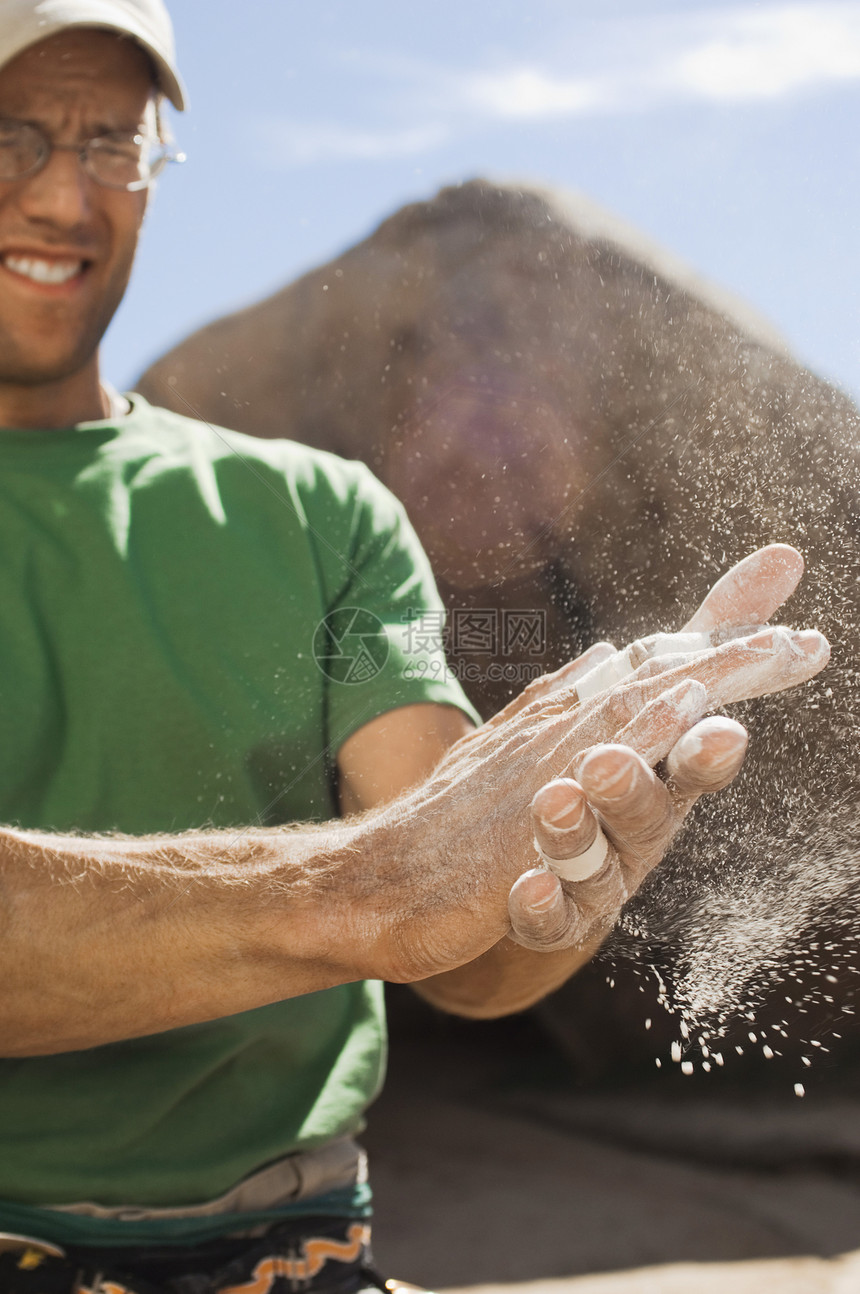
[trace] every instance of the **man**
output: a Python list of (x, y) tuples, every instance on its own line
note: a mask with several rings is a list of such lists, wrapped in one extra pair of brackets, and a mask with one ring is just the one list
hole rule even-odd
[[(360, 1287), (367, 1275), (367, 1189), (353, 1136), (382, 1076), (381, 979), (416, 982), (435, 1004), (473, 1016), (521, 1009), (560, 983), (595, 950), (628, 895), (658, 861), (696, 795), (730, 782), (744, 757), (745, 732), (729, 719), (701, 719), (707, 709), (806, 680), (827, 662), (821, 635), (763, 629), (690, 655), (690, 642), (639, 644), (631, 657), (601, 643), (476, 730), (466, 701), (442, 673), (434, 645), (410, 651), (408, 628), (438, 606), (424, 558), (400, 510), (363, 469), (282, 441), (262, 444), (114, 395), (99, 381), (98, 344), (127, 284), (152, 178), (166, 157), (158, 138), (160, 93), (183, 105), (168, 19), (158, 0), (7, 0), (0, 12), (0, 443), (2, 773), (0, 801), (3, 906), (0, 1102), (0, 1227), (9, 1233), (0, 1281), (3, 1290), (193, 1291)], [(761, 552), (720, 582), (688, 626), (691, 631), (762, 624), (793, 589), (802, 565), (791, 548)], [(364, 665), (360, 683), (344, 666), (349, 642)], [(665, 758), (669, 785), (651, 770)]]

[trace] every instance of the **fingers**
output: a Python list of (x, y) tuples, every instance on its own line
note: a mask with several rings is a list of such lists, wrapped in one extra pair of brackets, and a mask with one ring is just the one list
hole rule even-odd
[[(536, 792), (531, 808), (535, 844), (545, 864), (522, 875), (511, 889), (508, 906), (512, 937), (527, 948), (548, 951), (595, 942), (615, 921), (623, 904), (665, 854), (683, 817), (701, 793), (715, 791), (727, 785), (741, 767), (748, 739), (742, 725), (718, 715), (690, 725), (705, 700), (703, 687), (690, 680), (652, 702), (625, 730), (626, 739), (644, 745), (647, 757), (627, 744), (602, 744), (589, 749), (577, 763), (578, 779), (556, 779)], [(666, 758), (671, 781), (667, 787), (654, 772), (648, 761)]]
[[(543, 952), (584, 945), (590, 940), (596, 941), (614, 921), (626, 895), (619, 869), (582, 788), (570, 779), (557, 779), (538, 790), (530, 806), (536, 847), (544, 856), (545, 866), (531, 869), (518, 878), (511, 890), (507, 902), (512, 939), (524, 947)], [(575, 884), (561, 881), (558, 871), (582, 878)], [(592, 862), (582, 864), (590, 855)]]
[(580, 701), (585, 701), (630, 678), (641, 665), (652, 658), (668, 656), (686, 656), (709, 649), (715, 645), (708, 633), (697, 632), (693, 633), (659, 633), (637, 640), (621, 651), (604, 658), (583, 676), (576, 680), (577, 695)]
[[(814, 654), (817, 647), (824, 649), (825, 641), (816, 631), (793, 631), (777, 627), (773, 630), (747, 627), (747, 633), (725, 628), (704, 632), (659, 633), (636, 641), (623, 651), (605, 659), (575, 683), (579, 701), (589, 700), (623, 682), (664, 674), (684, 663), (694, 664), (700, 657), (729, 642), (753, 642), (762, 648), (773, 644), (778, 648), (786, 645), (767, 635), (777, 632), (789, 636), (789, 641), (799, 647), (801, 654)], [(818, 669), (823, 668), (830, 656), (823, 656)], [(780, 686), (793, 686), (797, 680), (793, 678)], [(803, 638), (802, 634), (816, 634), (816, 638)], [(781, 687), (768, 687), (766, 691), (781, 690)]]
[(631, 647), (608, 656), (575, 682), (578, 700), (584, 701), (598, 695), (630, 677), (636, 667), (631, 660)]
[(586, 755), (579, 771), (579, 779), (592, 807), (599, 815), (626, 875), (628, 893), (632, 893), (662, 856), (671, 841), (678, 820), (669, 791), (639, 754), (627, 746), (609, 744), (596, 747)]
[(523, 947), (544, 952), (581, 945), (587, 938), (589, 924), (574, 901), (565, 893), (560, 880), (550, 872), (542, 868), (535, 868), (521, 875), (511, 889), (508, 902), (508, 910), (512, 939)]
[(748, 734), (741, 724), (725, 716), (712, 716), (701, 721), (681, 737), (666, 757), (666, 771), (672, 785), (680, 796), (688, 798), (690, 803), (702, 793), (709, 793), (722, 789), (730, 783), (742, 766), (748, 743)]
[[(668, 689), (644, 705), (637, 715), (615, 735), (614, 741), (637, 751), (648, 765), (652, 767), (665, 758), (679, 740), (707, 711), (709, 704), (708, 693), (703, 684), (695, 679), (687, 679)], [(581, 761), (574, 761), (574, 770), (577, 776), (581, 768)]]
[(707, 689), (710, 705), (716, 707), (784, 690), (809, 680), (828, 663), (830, 655), (829, 642), (816, 630), (793, 631), (778, 627), (765, 629), (748, 638), (734, 640), (693, 660), (684, 670), (701, 681)]
[(541, 679), (535, 679), (535, 683), (543, 683), (544, 687), (540, 695), (549, 695), (566, 687), (578, 686), (579, 679), (584, 678), (602, 661), (611, 659), (618, 654), (612, 643), (599, 642), (567, 664), (556, 670), (555, 674), (547, 674)]
[[(746, 638), (737, 639), (712, 649), (687, 656), (650, 660), (637, 669), (629, 682), (589, 702), (590, 709), (583, 719), (591, 727), (589, 745), (618, 739), (621, 731), (651, 702), (685, 680), (695, 679), (704, 686), (707, 694), (707, 708), (720, 708), (731, 703), (786, 689), (806, 681), (820, 671), (829, 659), (829, 643), (815, 630), (791, 631), (780, 628), (768, 628)], [(563, 740), (554, 754), (557, 769), (565, 768), (578, 752), (576, 742)], [(571, 753), (563, 766), (557, 761), (568, 747)], [(579, 734), (578, 750), (584, 745)]]
[(679, 634), (659, 633), (637, 641), (625, 650), (594, 664), (587, 676), (576, 681), (580, 699), (585, 700), (623, 680), (647, 659), (659, 656), (700, 651), (713, 645), (711, 631), (716, 631), (722, 641), (730, 629), (763, 625), (793, 592), (803, 573), (803, 558), (794, 548), (783, 544), (773, 544), (761, 549), (739, 562), (716, 583), (692, 618)]
[(598, 642), (574, 660), (567, 663), (555, 672), (542, 676), (531, 683), (505, 707), (488, 721), (485, 727), (495, 727), (517, 715), (530, 704), (574, 685), (579, 679), (588, 674), (601, 662), (617, 654), (614, 646), (607, 642)]
[(545, 865), (560, 878), (569, 881), (581, 881), (596, 874), (604, 864), (608, 850), (608, 844), (580, 786), (572, 779), (557, 779), (538, 790), (531, 803), (531, 814), (535, 845)]
[(615, 655), (616, 650), (613, 644), (604, 640), (594, 644), (577, 658), (564, 666), (553, 674), (545, 676), (543, 680), (535, 680), (545, 684), (547, 694), (575, 684), (601, 662)]
[[(667, 789), (635, 751), (623, 746), (600, 746), (591, 751), (582, 766), (582, 785), (569, 779), (558, 779), (540, 789), (531, 804), (536, 846), (548, 855), (547, 866), (525, 872), (510, 890), (508, 908), (512, 939), (539, 952), (595, 944), (615, 922), (624, 902), (664, 854), (679, 821)], [(577, 865), (599, 845), (598, 864), (575, 880), (564, 880), (555, 872), (569, 868), (575, 876)], [(600, 822), (607, 828), (605, 837)]]
[(695, 630), (706, 631), (719, 626), (764, 624), (793, 592), (803, 573), (804, 563), (800, 552), (785, 544), (772, 544), (750, 555), (734, 566), (716, 583), (685, 627), (687, 631)]

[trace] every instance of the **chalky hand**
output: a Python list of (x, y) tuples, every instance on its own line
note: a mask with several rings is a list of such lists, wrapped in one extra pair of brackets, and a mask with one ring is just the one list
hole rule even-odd
[(526, 948), (544, 951), (575, 949), (588, 957), (615, 922), (622, 906), (664, 854), (697, 796), (728, 784), (742, 763), (747, 735), (737, 722), (707, 713), (727, 704), (795, 686), (813, 677), (828, 662), (829, 646), (820, 633), (760, 626), (793, 590), (803, 569), (800, 555), (785, 546), (772, 546), (748, 557), (718, 583), (682, 632), (710, 636), (695, 642), (663, 635), (641, 641), (627, 658), (627, 672), (614, 685), (581, 698), (577, 689), (590, 672), (619, 655), (610, 644), (598, 644), (576, 661), (531, 685), (498, 715), (454, 744), (428, 779), (392, 805), (384, 823), (393, 833), (377, 847), (381, 876), (368, 899), (394, 914), (385, 938), (382, 978), (412, 981), (429, 977), (473, 961), (507, 935)]
[[(568, 775), (545, 784), (530, 805), (534, 842), (541, 866), (527, 871), (511, 889), (509, 908), (513, 939), (529, 948), (552, 949), (600, 939), (614, 922), (622, 905), (660, 860), (697, 796), (724, 788), (742, 767), (748, 736), (740, 724), (723, 716), (701, 717), (714, 706), (791, 686), (821, 669), (828, 659), (827, 643), (817, 632), (754, 628), (775, 611), (795, 588), (804, 567), (799, 553), (784, 545), (773, 545), (746, 558), (721, 579), (680, 634), (657, 634), (618, 653), (605, 643), (535, 687), (546, 696), (575, 687), (581, 703), (593, 709), (607, 698), (613, 685), (623, 693), (646, 678), (662, 678), (668, 687), (613, 736), (609, 719), (604, 740), (575, 756)], [(666, 781), (652, 770), (665, 760)], [(764, 659), (775, 651), (783, 664)]]

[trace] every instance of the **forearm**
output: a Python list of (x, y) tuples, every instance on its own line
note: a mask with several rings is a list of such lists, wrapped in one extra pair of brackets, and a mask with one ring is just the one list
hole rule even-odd
[(356, 850), (361, 850), (362, 825), (333, 823), (321, 828), (243, 830), (148, 838), (80, 838), (0, 831), (0, 967), (4, 988), (0, 1001), (0, 1055), (26, 1055), (78, 1049), (211, 1019), (373, 975), (373, 930), (354, 920), (348, 883)]
[[(558, 985), (591, 955), (624, 903), (659, 861), (710, 770), (714, 787), (726, 784), (744, 755), (736, 734), (695, 724), (706, 709), (802, 681), (823, 668), (829, 649), (819, 634), (770, 631), (712, 649), (661, 670), (647, 663), (625, 684), (581, 706), (574, 690), (552, 678), (520, 706), (456, 742), (429, 778), (385, 808), (320, 828), (242, 830), (145, 839), (82, 839), (0, 831), (0, 1055), (27, 1055), (74, 1049), (200, 1022), (366, 977), (424, 983), (425, 997), (461, 1014), (490, 1016), (525, 1007)], [(541, 847), (550, 859), (578, 858), (590, 841), (565, 838), (597, 827), (592, 804), (612, 841), (603, 867), (573, 890), (534, 864), (534, 839), (552, 827)], [(566, 798), (563, 816), (532, 820), (531, 806), (557, 768), (573, 768), (580, 783), (560, 781)], [(652, 771), (692, 728), (696, 738), (667, 787)], [(588, 811), (569, 821), (571, 786)], [(506, 931), (515, 934), (519, 949), (503, 941)]]
[(580, 948), (570, 948), (547, 952), (537, 952), (526, 949), (504, 938), (475, 960), (454, 970), (427, 979), (413, 985), (420, 996), (433, 1005), (452, 1014), (475, 1019), (490, 1019), (525, 1010), (555, 990), (589, 961), (601, 944), (598, 940)]

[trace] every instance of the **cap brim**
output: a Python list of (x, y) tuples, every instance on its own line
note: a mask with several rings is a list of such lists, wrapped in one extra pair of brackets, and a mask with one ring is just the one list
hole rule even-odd
[(102, 22), (83, 21), (68, 24), (64, 24), (64, 28), (73, 27), (85, 27), (111, 31), (134, 40), (149, 56), (156, 68), (158, 87), (178, 111), (184, 111), (186, 104), (186, 90), (178, 74), (157, 50), (141, 35), (125, 28)]

